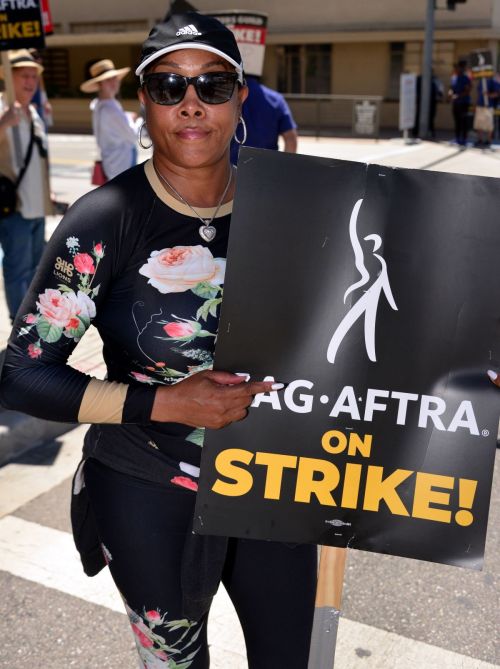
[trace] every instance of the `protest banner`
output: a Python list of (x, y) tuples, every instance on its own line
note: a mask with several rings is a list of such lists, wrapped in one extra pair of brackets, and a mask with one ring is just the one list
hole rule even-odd
[(499, 278), (500, 229), (496, 222), (500, 179), (402, 169), (246, 148), (241, 156), (216, 354), (216, 368), (250, 373), (253, 379), (274, 379), (287, 384), (285, 390), (257, 396), (247, 418), (218, 432), (206, 431), (194, 528), (200, 533), (347, 547), (479, 569), (483, 559), (500, 404), (500, 393), (487, 377), (487, 369), (500, 370), (500, 282)]
[(251, 12), (236, 10), (228, 10), (219, 12), (209, 12), (211, 16), (216, 18), (232, 31), (235, 35), (244, 65), (246, 75), (262, 76), (264, 61), (268, 19), (267, 14), (256, 12)]
[(475, 79), (492, 77), (495, 73), (493, 63), (493, 56), (491, 51), (483, 49), (473, 50), (469, 55), (469, 65), (473, 79)]
[(43, 48), (45, 44), (40, 0), (0, 0), (0, 51), (15, 49), (26, 48)]

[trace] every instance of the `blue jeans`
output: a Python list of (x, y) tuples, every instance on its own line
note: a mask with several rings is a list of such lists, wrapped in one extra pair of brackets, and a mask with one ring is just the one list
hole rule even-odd
[(10, 317), (12, 322), (23, 299), (26, 294), (39, 262), (43, 251), (44, 244), (45, 218), (27, 219), (17, 212), (0, 220), (0, 244), (4, 252), (3, 263), (4, 288)]

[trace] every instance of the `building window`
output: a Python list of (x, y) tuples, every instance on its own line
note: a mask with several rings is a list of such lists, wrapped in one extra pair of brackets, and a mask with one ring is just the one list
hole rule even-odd
[(400, 77), (404, 70), (405, 43), (401, 42), (390, 42), (390, 64), (389, 83), (387, 95), (388, 99), (393, 100), (399, 100), (400, 88)]
[(320, 44), (316, 45), (287, 45), (277, 49), (279, 66), (278, 75), (278, 86), (281, 91), (288, 93), (305, 94), (329, 94), (331, 86), (331, 59), (332, 49), (330, 44)]
[(70, 90), (69, 71), (69, 57), (68, 50), (63, 48), (49, 48), (42, 51), (42, 61), (44, 68), (44, 81), (47, 91), (49, 97), (63, 97), (67, 95), (74, 95)]

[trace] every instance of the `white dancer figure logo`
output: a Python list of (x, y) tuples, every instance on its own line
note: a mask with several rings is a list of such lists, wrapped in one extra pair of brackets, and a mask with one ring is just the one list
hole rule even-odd
[[(372, 234), (363, 238), (367, 241), (374, 241), (373, 255), (380, 263), (381, 269), (376, 279), (351, 308), (338, 326), (331, 339), (327, 352), (327, 361), (334, 364), (339, 346), (355, 322), (364, 314), (364, 327), (365, 343), (368, 356), (371, 361), (376, 362), (375, 343), (375, 329), (378, 303), (383, 292), (389, 304), (393, 310), (398, 310), (391, 289), (388, 276), (386, 263), (383, 257), (374, 252), (380, 248), (382, 241), (379, 235)], [(351, 215), (349, 227), (349, 233), (355, 257), (355, 264), (361, 276), (360, 280), (349, 287), (344, 294), (344, 303), (351, 292), (367, 284), (370, 279), (369, 271), (365, 268), (363, 251), (357, 235), (356, 225), (358, 215), (363, 199), (356, 202)]]

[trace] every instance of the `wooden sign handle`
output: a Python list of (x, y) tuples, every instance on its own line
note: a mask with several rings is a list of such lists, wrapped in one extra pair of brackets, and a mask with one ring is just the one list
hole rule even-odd
[(322, 546), (321, 548), (317, 590), (316, 595), (316, 607), (321, 607), (330, 606), (340, 611), (341, 604), (347, 549), (328, 546)]
[(322, 546), (321, 549), (314, 617), (309, 658), (308, 669), (332, 669), (334, 665), (338, 624), (339, 620), (347, 549), (328, 546)]

